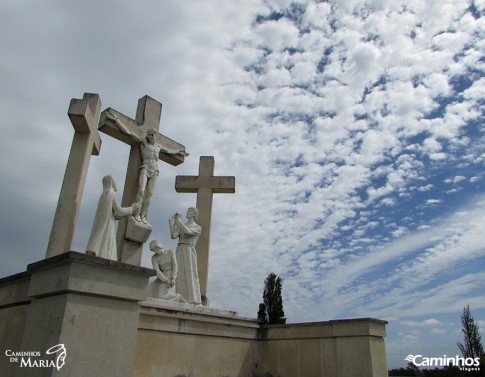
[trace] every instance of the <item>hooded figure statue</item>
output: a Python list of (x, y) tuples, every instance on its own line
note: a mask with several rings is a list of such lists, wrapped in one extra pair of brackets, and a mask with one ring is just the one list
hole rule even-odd
[(140, 207), (139, 203), (135, 203), (129, 207), (121, 207), (117, 202), (115, 196), (117, 189), (117, 179), (111, 175), (107, 175), (102, 178), (103, 190), (99, 200), (92, 228), (87, 247), (87, 253), (93, 255), (104, 258), (114, 260), (118, 260), (117, 256), (117, 252), (115, 228), (115, 221), (123, 217), (131, 215)]

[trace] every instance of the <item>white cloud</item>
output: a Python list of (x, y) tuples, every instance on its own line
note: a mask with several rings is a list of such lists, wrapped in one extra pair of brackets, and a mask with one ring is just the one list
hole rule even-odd
[(442, 322), (436, 319), (432, 318), (417, 322), (419, 321), (402, 321), (401, 323), (407, 326), (412, 327), (435, 327), (443, 324)]
[(292, 47), (297, 45), (298, 35), (298, 29), (290, 22), (285, 17), (277, 21), (269, 21), (259, 25), (255, 29), (255, 35), (257, 38), (256, 43), (262, 46), (268, 47), (270, 50), (280, 51), (288, 47)]

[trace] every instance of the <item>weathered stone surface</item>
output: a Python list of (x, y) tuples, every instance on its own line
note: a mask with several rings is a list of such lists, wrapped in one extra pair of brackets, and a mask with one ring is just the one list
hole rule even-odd
[[(145, 301), (140, 302), (140, 305), (144, 308), (148, 310), (148, 308), (159, 309), (174, 309), (181, 312), (190, 312), (204, 314), (212, 314), (221, 317), (238, 317), (237, 312), (232, 311), (213, 308), (197, 305), (186, 303), (176, 302), (172, 300), (167, 300), (148, 297)], [(249, 321), (254, 322), (254, 319), (248, 319)]]
[(1, 372), (8, 376), (82, 376), (87, 375), (153, 377), (163, 376), (194, 375), (199, 377), (269, 375), (284, 377), (304, 376), (327, 377), (351, 376), (372, 377), (387, 377), (387, 366), (384, 339), (386, 322), (369, 318), (259, 327), (256, 320), (240, 317), (234, 312), (162, 300), (149, 299), (138, 302), (144, 296), (147, 277), (156, 274), (153, 270), (73, 252), (69, 252), (29, 265), (27, 272), (0, 280), (0, 345), (2, 349), (43, 351), (57, 344), (63, 343), (67, 350), (66, 364), (59, 373), (55, 369), (21, 368), (4, 357), (0, 359)]
[[(284, 377), (305, 376), (314, 377), (360, 376), (367, 377), (387, 377), (387, 364), (383, 338), (386, 322), (372, 319), (363, 319), (269, 326), (260, 329), (256, 321), (216, 311), (209, 312), (209, 308), (186, 308), (180, 304), (157, 302), (151, 300), (140, 303), (141, 307), (137, 347), (134, 368), (134, 375), (148, 377), (163, 375), (173, 376), (194, 374), (203, 377), (218, 376), (263, 376), (268, 375)], [(162, 345), (167, 352), (155, 352)]]
[[(138, 301), (144, 299), (144, 292), (149, 276), (153, 276), (155, 271), (110, 260), (73, 252), (68, 252), (28, 265), (27, 274), (23, 274), (14, 279), (4, 279), (0, 284), (0, 291), (18, 290), (19, 287), (29, 301), (15, 302), (15, 295), (11, 297), (11, 304), (4, 300), (0, 312), (1, 323), (6, 323), (6, 327), (0, 327), (0, 348), (20, 351), (36, 351), (45, 357), (45, 351), (58, 344), (64, 344), (67, 351), (66, 363), (59, 372), (56, 368), (19, 367), (21, 362), (2, 364), (2, 375), (19, 377), (38, 376), (119, 376), (131, 377), (132, 367), (139, 313)], [(25, 286), (28, 281), (28, 289), (25, 295)]]
[[(129, 217), (127, 220), (125, 238), (136, 243), (143, 244), (147, 241), (149, 237), (152, 232), (152, 225), (148, 224), (141, 223), (137, 221), (133, 217)], [(131, 258), (125, 252), (125, 258), (124, 262), (131, 263)], [(133, 264), (137, 265), (136, 263), (132, 263)]]
[(73, 239), (84, 188), (91, 155), (98, 155), (101, 147), (101, 142), (97, 128), (98, 121), (100, 114), (101, 102), (98, 94), (85, 93), (82, 99), (72, 99), (69, 107), (68, 114), (75, 131), (71, 149), (60, 194), (54, 218), (46, 253), (46, 258), (66, 252), (70, 250)]

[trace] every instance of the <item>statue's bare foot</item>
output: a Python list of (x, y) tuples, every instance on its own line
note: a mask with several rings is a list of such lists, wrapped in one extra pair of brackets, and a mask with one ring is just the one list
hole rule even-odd
[(142, 222), (142, 220), (139, 214), (135, 216), (134, 217), (135, 221), (140, 222)]
[(145, 215), (142, 219), (141, 217), (141, 222), (145, 224), (149, 224), (148, 223), (146, 216)]

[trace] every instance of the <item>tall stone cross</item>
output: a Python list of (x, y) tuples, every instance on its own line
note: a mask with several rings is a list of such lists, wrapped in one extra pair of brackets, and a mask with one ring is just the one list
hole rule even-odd
[(208, 298), (207, 294), (208, 278), (210, 238), (210, 233), (213, 193), (235, 193), (235, 176), (214, 176), (214, 171), (215, 161), (213, 156), (201, 156), (199, 166), (199, 176), (176, 176), (175, 188), (177, 192), (186, 193), (197, 193), (197, 202), (196, 206), (199, 211), (199, 217), (197, 223), (201, 226), (202, 230), (196, 246), (199, 278), (202, 300), (204, 305), (208, 306)]
[[(123, 132), (107, 118), (107, 111), (113, 114), (132, 132), (141, 138), (145, 138), (148, 129), (152, 128), (158, 131), (161, 116), (162, 104), (147, 95), (139, 99), (135, 120), (113, 109), (109, 108), (102, 112), (99, 124), (99, 130), (131, 146), (121, 205), (125, 207), (132, 205), (135, 201), (138, 190), (139, 171), (143, 161), (141, 155), (138, 142)], [(141, 263), (143, 243), (148, 239), (152, 229), (150, 225), (135, 221), (131, 216), (119, 221), (117, 233), (118, 259), (123, 262), (139, 266)], [(184, 146), (161, 134), (156, 133), (156, 143), (170, 149), (185, 149)], [(160, 151), (159, 159), (175, 166), (184, 162), (184, 155), (171, 155)]]
[(46, 258), (70, 251), (76, 225), (91, 155), (98, 155), (100, 151), (101, 141), (97, 128), (98, 121), (100, 114), (101, 102), (98, 94), (85, 93), (82, 99), (72, 99), (69, 106), (68, 115), (75, 131), (68, 161), (53, 223), (46, 253)]

